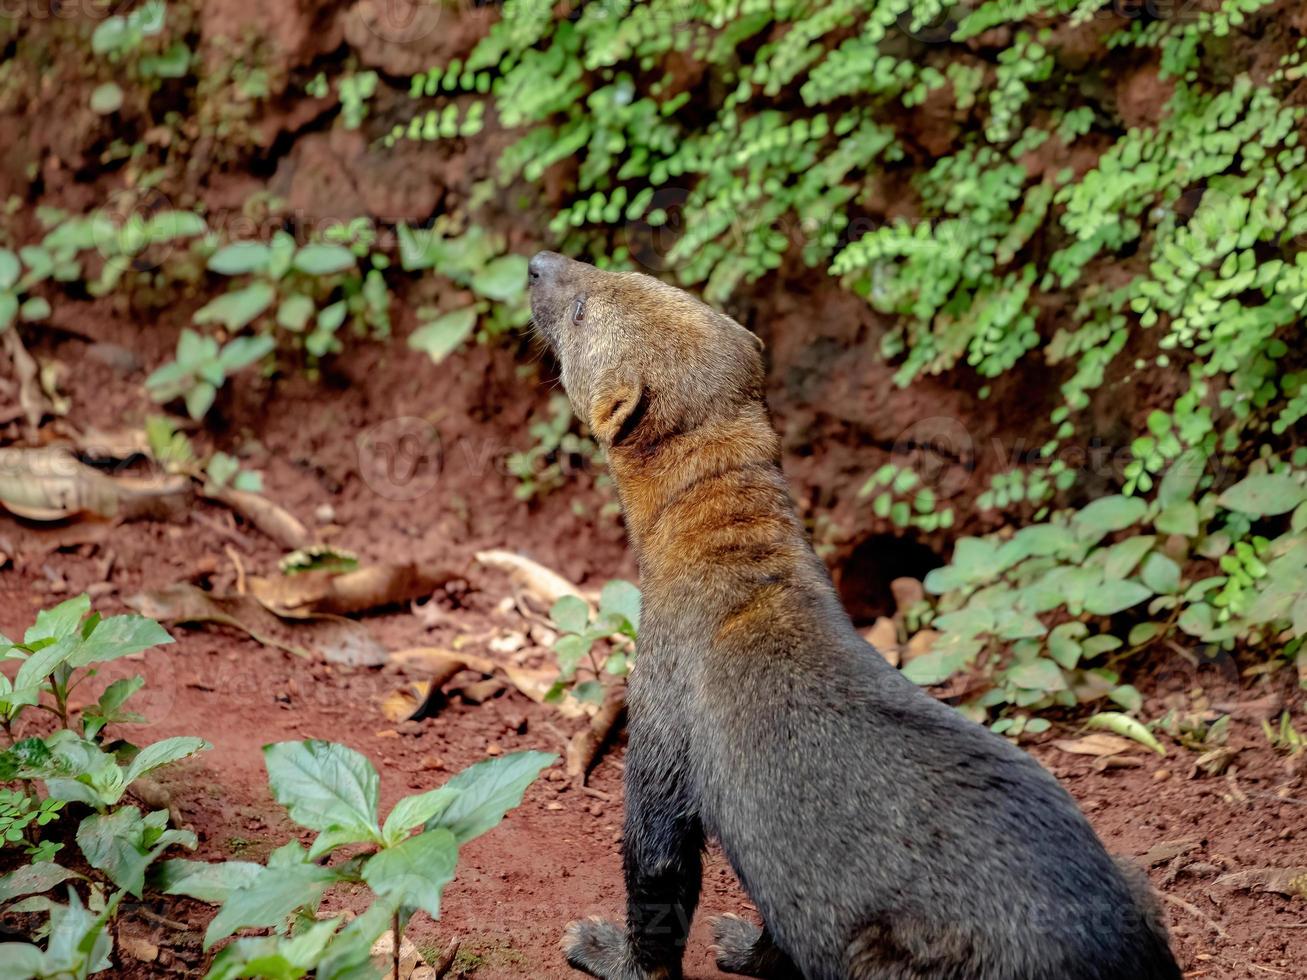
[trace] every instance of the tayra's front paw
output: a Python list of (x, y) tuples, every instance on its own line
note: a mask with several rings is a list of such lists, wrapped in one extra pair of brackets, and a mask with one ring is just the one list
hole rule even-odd
[(563, 953), (571, 966), (601, 980), (644, 980), (645, 975), (635, 969), (630, 957), (627, 940), (624, 930), (612, 922), (596, 917), (571, 922), (566, 928), (562, 942)]
[(801, 980), (802, 975), (785, 953), (775, 946), (769, 934), (759, 927), (737, 915), (728, 914), (712, 919), (714, 953), (717, 966), (722, 972), (770, 980)]

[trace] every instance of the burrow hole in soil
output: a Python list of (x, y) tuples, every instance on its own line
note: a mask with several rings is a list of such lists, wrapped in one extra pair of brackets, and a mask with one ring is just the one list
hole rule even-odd
[(834, 575), (844, 606), (857, 627), (869, 625), (881, 616), (890, 616), (896, 611), (890, 584), (895, 578), (908, 577), (923, 579), (930, 570), (945, 564), (937, 552), (910, 535), (875, 534), (860, 541), (836, 566)]

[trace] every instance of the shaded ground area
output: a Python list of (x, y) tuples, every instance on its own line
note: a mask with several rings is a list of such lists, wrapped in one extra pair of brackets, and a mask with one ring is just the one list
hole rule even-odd
[[(527, 638), (512, 656), (527, 666), (545, 666), (547, 654), (520, 615), (505, 605), (509, 581), (471, 562), (479, 547), (520, 548), (587, 588), (633, 571), (616, 521), (600, 514), (608, 498), (589, 473), (529, 506), (515, 499), (502, 457), (526, 444), (525, 418), (548, 394), (547, 384), (475, 349), (435, 372), (424, 359), (396, 345), (364, 349), (329, 385), (332, 397), (300, 378), (244, 389), (225, 410), (216, 441), (264, 471), (268, 494), (364, 561), (430, 561), (461, 570), (463, 577), (418, 609), (395, 609), (364, 621), (387, 650), (428, 645), (485, 653), (494, 639), (514, 632)], [(1307, 864), (1307, 796), (1302, 763), (1273, 751), (1259, 724), (1286, 704), (1301, 718), (1302, 700), (1283, 672), (1269, 681), (1243, 676), (1234, 661), (1199, 664), (1184, 650), (1137, 681), (1148, 698), (1146, 717), (1208, 709), (1232, 714), (1229, 768), (1210, 776), (1194, 768), (1199, 753), (1168, 740), (1168, 756), (1129, 753), (1124, 767), (1103, 768), (1052, 743), (1076, 736), (1070, 725), (1056, 725), (1032, 749), (1079, 800), (1111, 849), (1141, 859), (1164, 894), (1175, 941), (1189, 977), (1307, 976), (1299, 951), (1307, 921), (1303, 899), (1220, 881), (1227, 873)], [(477, 704), (456, 694), (469, 676), (452, 679), (450, 704), (432, 721), (396, 722), (383, 713), (383, 700), (422, 671), (344, 667), (294, 656), (220, 627), (174, 629), (178, 644), (112, 665), (96, 685), (135, 671), (148, 677), (141, 709), (152, 723), (131, 735), (140, 742), (177, 734), (202, 734), (215, 748), (169, 773), (166, 783), (182, 816), (201, 836), (200, 857), (262, 857), (294, 832), (267, 791), (260, 746), (287, 738), (318, 737), (341, 741), (369, 755), (383, 772), (383, 810), (402, 794), (432, 786), (488, 754), (525, 748), (559, 751), (577, 724), (509, 689)], [(558, 768), (547, 772), (500, 828), (468, 846), (439, 923), (415, 922), (418, 947), (436, 951), (452, 936), (463, 940), (458, 971), (483, 979), (569, 976), (556, 948), (565, 921), (586, 913), (618, 914), (623, 902), (619, 857), (621, 745), (602, 759), (586, 791), (569, 785)], [(107, 613), (138, 592), (180, 581), (231, 589), (240, 575), (274, 571), (280, 549), (217, 505), (197, 504), (196, 509), (167, 520), (43, 527), (0, 517), (0, 549), (13, 559), (0, 573), (0, 632), (20, 631), (42, 606), (87, 589)], [(138, 426), (149, 408), (139, 387), (140, 367), (109, 367), (80, 340), (64, 339), (42, 354), (87, 365), (69, 380), (74, 426)], [(159, 949), (155, 961), (132, 965), (123, 976), (200, 975), (204, 961), (198, 942), (211, 910), (187, 900), (149, 900), (126, 917), (123, 933)], [(425, 485), (422, 466), (380, 477), (359, 459), (358, 437), (396, 419), (425, 417), (440, 432), (440, 465)], [(688, 977), (717, 977), (708, 953), (707, 915), (749, 909), (729, 870), (713, 856), (687, 962)], [(102, 323), (99, 345), (123, 344), (129, 328)]]

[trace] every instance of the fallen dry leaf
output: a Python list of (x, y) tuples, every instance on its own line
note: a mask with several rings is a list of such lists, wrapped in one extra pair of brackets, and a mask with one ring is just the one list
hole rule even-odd
[(1297, 867), (1279, 868), (1269, 867), (1241, 871), (1225, 875), (1213, 882), (1210, 888), (1232, 890), (1270, 892), (1292, 897), (1307, 897), (1307, 867)]
[(626, 716), (625, 684), (615, 686), (608, 691), (602, 704), (587, 727), (578, 732), (569, 740), (566, 750), (565, 770), (567, 775), (583, 784), (598, 758), (600, 751)]
[(312, 571), (272, 578), (251, 577), (248, 582), (249, 591), (264, 605), (279, 616), (297, 618), (323, 614), (348, 615), (385, 607), (400, 605), (430, 594), (441, 586), (459, 577), (455, 572), (410, 562), (399, 564), (380, 564), (344, 572)]
[(189, 497), (191, 484), (187, 477), (165, 476), (141, 479), (108, 476), (82, 463), (66, 450), (55, 448), (0, 448), (0, 505), (17, 516), (36, 521), (56, 521), (85, 515), (127, 519), (168, 512), (179, 508)]
[(896, 607), (896, 616), (901, 618), (905, 614), (913, 607), (924, 600), (925, 594), (922, 582), (916, 578), (908, 577), (900, 577), (891, 581), (890, 588)]
[(1108, 756), (1128, 752), (1141, 747), (1137, 742), (1107, 733), (1092, 733), (1081, 738), (1070, 740), (1056, 740), (1052, 743), (1061, 751), (1073, 754), (1096, 756)]
[(1202, 837), (1187, 837), (1168, 841), (1160, 842), (1152, 846), (1139, 860), (1146, 866), (1152, 867), (1169, 862), (1202, 846)]
[(576, 586), (554, 571), (527, 557), (500, 548), (478, 552), (475, 557), (481, 565), (506, 572), (516, 587), (532, 593), (547, 611), (561, 596), (570, 595), (580, 598), (593, 608), (593, 604)]
[(211, 494), (205, 494), (208, 498), (224, 504), (246, 519), (266, 535), (289, 550), (296, 550), (308, 547), (312, 541), (312, 537), (302, 523), (285, 509), (260, 494), (237, 490), (229, 487), (224, 487)]
[(410, 719), (428, 697), (432, 686), (430, 682), (411, 682), (386, 694), (381, 700), (381, 712), (389, 721), (398, 723)]
[(904, 663), (930, 652), (941, 635), (938, 631), (927, 629), (922, 629), (910, 638), (906, 647), (901, 653), (901, 658)]
[(872, 626), (862, 631), (863, 638), (874, 647), (891, 666), (898, 667), (900, 659), (897, 627), (892, 619), (883, 616), (878, 618)]
[(16, 329), (3, 331), (4, 347), (11, 361), (19, 383), (19, 403), (29, 427), (34, 430), (38, 427), (47, 410), (48, 406), (40, 385), (40, 374), (38, 365), (25, 348)]
[(338, 617), (320, 617), (294, 620), (292, 625), (277, 617), (251, 596), (207, 592), (186, 583), (176, 584), (130, 597), (124, 601), (143, 615), (169, 623), (214, 623), (239, 629), (260, 643), (303, 656), (316, 655), (327, 661), (355, 666), (377, 666), (387, 661), (386, 651), (360, 623)]
[(405, 936), (401, 934), (399, 944), (399, 972), (396, 976), (394, 965), (394, 932), (390, 931), (380, 937), (372, 947), (371, 956), (374, 966), (383, 971), (383, 976), (389, 980), (429, 980), (434, 977), (434, 970), (426, 964), (416, 946)]

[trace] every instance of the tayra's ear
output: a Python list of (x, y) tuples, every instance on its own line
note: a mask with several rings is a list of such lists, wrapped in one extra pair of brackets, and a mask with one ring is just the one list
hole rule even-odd
[(607, 446), (619, 446), (628, 441), (643, 421), (649, 406), (649, 395), (644, 385), (633, 376), (628, 375), (611, 379), (599, 388), (591, 401), (588, 423), (591, 430), (601, 443)]

